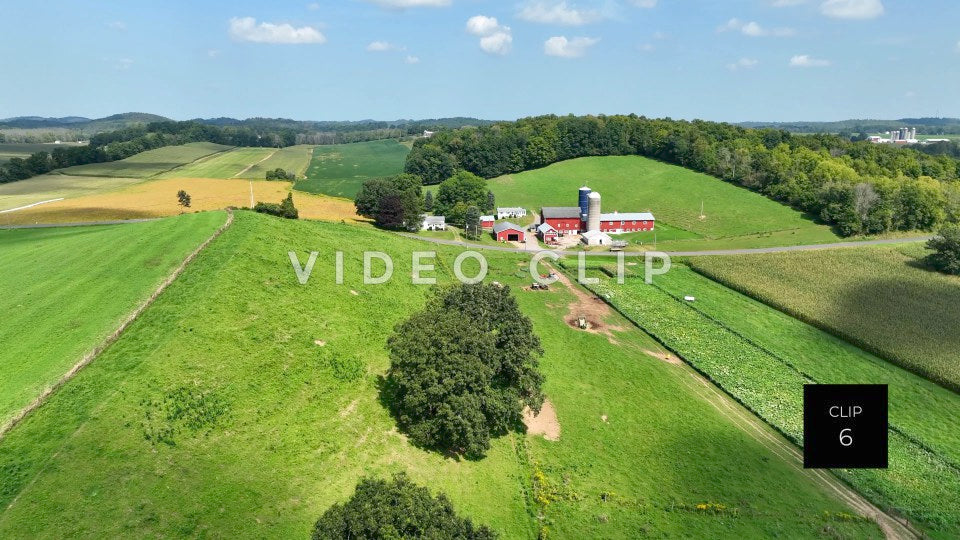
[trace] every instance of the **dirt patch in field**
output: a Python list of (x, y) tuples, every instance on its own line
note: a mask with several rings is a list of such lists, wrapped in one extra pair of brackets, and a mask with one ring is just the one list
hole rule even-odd
[(358, 400), (353, 400), (352, 402), (339, 412), (339, 416), (342, 418), (349, 416), (355, 411), (358, 404)]
[(575, 300), (567, 305), (567, 314), (564, 320), (573, 328), (580, 329), (579, 318), (584, 317), (588, 323), (585, 331), (606, 335), (612, 343), (617, 344), (612, 331), (624, 331), (624, 328), (616, 325), (610, 325), (605, 322), (612, 313), (611, 308), (602, 300), (586, 292), (571, 282), (567, 275), (557, 272), (557, 284), (563, 284), (575, 296)]
[(664, 361), (671, 364), (677, 365), (681, 365), (682, 361), (676, 356), (668, 352), (658, 352), (650, 350), (644, 350), (643, 352), (650, 356)]
[(552, 441), (557, 441), (560, 437), (560, 425), (557, 418), (555, 409), (549, 400), (545, 400), (539, 414), (535, 415), (531, 409), (525, 408), (523, 412), (523, 421), (527, 429), (527, 433), (533, 435), (541, 435), (546, 439)]

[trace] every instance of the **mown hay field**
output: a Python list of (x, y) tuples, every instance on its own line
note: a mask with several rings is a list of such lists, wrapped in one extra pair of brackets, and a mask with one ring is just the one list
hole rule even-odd
[[(825, 529), (843, 537), (878, 537), (881, 531), (873, 522), (849, 517), (853, 511), (794, 464), (783, 460), (703, 397), (704, 387), (683, 368), (644, 353), (658, 346), (613, 313), (602, 321), (612, 328), (610, 336), (571, 328), (564, 319), (574, 294), (558, 286), (545, 293), (521, 290), (528, 280), (525, 254), (492, 254), (489, 277), (510, 286), (544, 344), (545, 393), (554, 405), (562, 431), (558, 442), (516, 433), (497, 438), (483, 460), (458, 460), (410, 445), (380, 399), (381, 378), (390, 363), (384, 345), (394, 325), (422, 307), (429, 287), (410, 283), (411, 254), (432, 246), (362, 226), (286, 220), (240, 211), (232, 224), (115, 344), (0, 442), (0, 537), (75, 536), (214, 536), (305, 537), (322, 511), (351, 494), (359, 477), (406, 471), (414, 481), (447, 494), (458, 511), (493, 528), (506, 538), (634, 537), (641, 531), (652, 536), (739, 537), (818, 537)], [(364, 250), (384, 251), (394, 257), (394, 278), (383, 285), (363, 285), (361, 268)], [(297, 282), (287, 253), (321, 252), (307, 285)], [(435, 276), (448, 283), (457, 249), (439, 249)], [(335, 283), (333, 253), (344, 250), (344, 284)]]
[(960, 385), (960, 277), (952, 277), (929, 270), (922, 265), (922, 258), (926, 252), (920, 243), (900, 246), (877, 246), (810, 253), (789, 253), (693, 258), (690, 265), (697, 271), (864, 348), (886, 359), (958, 391)]
[[(843, 343), (827, 341), (827, 337), (763, 305), (739, 303), (737, 293), (697, 282), (705, 279), (684, 268), (676, 268), (647, 286), (641, 278), (629, 278), (624, 286), (606, 280), (593, 287), (645, 331), (649, 332), (745, 405), (800, 446), (803, 440), (802, 385), (810, 383), (888, 383), (891, 387), (890, 469), (839, 470), (835, 472), (880, 507), (893, 509), (936, 536), (955, 537), (960, 533), (960, 427), (960, 398), (905, 371), (898, 370)], [(693, 303), (682, 300), (689, 294), (698, 298)]]
[[(235, 179), (174, 178), (147, 181), (117, 191), (67, 199), (0, 215), (0, 225), (10, 225), (40, 223), (63, 223), (161, 217), (199, 211), (251, 206), (251, 187), (253, 202), (280, 202), (290, 191), (291, 183), (275, 181), (252, 181)], [(351, 201), (298, 192), (294, 192), (294, 201), (299, 210), (301, 218), (334, 221), (355, 221), (360, 220)], [(180, 208), (177, 195), (180, 189), (191, 195), (191, 207)]]
[[(541, 206), (576, 206), (578, 189), (585, 185), (601, 193), (603, 212), (652, 212), (661, 224), (693, 233), (685, 238), (675, 234), (670, 249), (694, 249), (727, 247), (752, 247), (764, 245), (817, 243), (837, 241), (838, 237), (826, 226), (815, 223), (797, 211), (758, 194), (707, 175), (639, 156), (608, 156), (580, 158), (561, 162), (543, 168), (491, 179), (490, 185), (499, 206), (521, 206), (538, 212)], [(701, 203), (705, 217), (700, 219)]]
[(410, 145), (391, 139), (356, 143), (318, 146), (314, 148), (312, 160), (306, 172), (306, 179), (296, 182), (296, 190), (349, 198), (354, 197), (364, 182), (371, 178), (389, 176), (402, 173), (406, 157), (410, 150)]
[[(0, 211), (12, 209), (39, 202), (62, 198), (70, 198), (99, 193), (104, 193), (144, 182), (144, 179), (128, 178), (73, 176), (55, 174), (47, 174), (15, 182), (0, 184)], [(0, 217), (0, 224), (9, 214), (4, 212)]]
[(29, 403), (117, 327), (127, 314), (148, 297), (180, 262), (225, 221), (224, 212), (211, 212), (127, 225), (11, 230), (0, 230), (0, 309), (5, 315), (0, 330), (0, 342), (4, 343), (0, 356), (0, 426), (4, 425), (15, 412)]
[(279, 168), (295, 174), (299, 177), (304, 175), (311, 161), (314, 145), (296, 145), (279, 149), (264, 161), (256, 163), (246, 171), (239, 174), (239, 178), (252, 179), (264, 179), (267, 172)]
[(249, 147), (240, 147), (206, 157), (165, 172), (158, 178), (217, 178), (226, 179), (235, 178), (249, 168), (253, 167), (260, 161), (268, 158), (279, 150), (275, 148)]
[(229, 150), (232, 147), (206, 142), (197, 142), (181, 145), (163, 147), (139, 153), (125, 159), (104, 163), (99, 163), (70, 167), (56, 171), (62, 174), (77, 176), (144, 178), (149, 178), (205, 157)]

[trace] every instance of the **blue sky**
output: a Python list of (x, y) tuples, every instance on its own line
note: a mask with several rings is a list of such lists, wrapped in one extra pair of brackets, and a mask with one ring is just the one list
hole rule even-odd
[(0, 117), (81, 115), (95, 117), (126, 111), (152, 112), (173, 118), (262, 116), (320, 120), (388, 119), (463, 116), (503, 119), (546, 113), (624, 113), (730, 121), (759, 120), (818, 120), (960, 115), (960, 1), (946, 0), (529, 0), (501, 2), (479, 0), (155, 1), (57, 0), (46, 2), (8, 2), (0, 19), (0, 74)]

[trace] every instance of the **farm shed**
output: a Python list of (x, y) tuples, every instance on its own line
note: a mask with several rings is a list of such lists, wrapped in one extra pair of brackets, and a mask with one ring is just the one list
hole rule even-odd
[(560, 234), (576, 234), (581, 230), (583, 226), (579, 207), (541, 207), (542, 222), (548, 224), (552, 227)]
[(549, 244), (552, 243), (556, 243), (558, 235), (557, 230), (548, 223), (542, 223), (536, 229), (539, 237), (545, 242)]
[(655, 221), (653, 214), (646, 212), (639, 212), (623, 213), (614, 212), (600, 214), (600, 231), (614, 234), (641, 231), (650, 231), (654, 229)]
[(488, 229), (493, 227), (496, 219), (494, 215), (481, 215), (480, 220), (481, 228)]
[(493, 228), (493, 232), (494, 236), (497, 241), (505, 242), (507, 241), (520, 242), (524, 242), (525, 234), (523, 228), (510, 222), (502, 222), (496, 224)]
[(588, 246), (599, 246), (610, 245), (612, 241), (611, 237), (606, 233), (599, 231), (589, 231), (582, 234), (581, 241)]
[(519, 207), (497, 207), (497, 219), (512, 218), (516, 218), (525, 217), (527, 213), (526, 209)]

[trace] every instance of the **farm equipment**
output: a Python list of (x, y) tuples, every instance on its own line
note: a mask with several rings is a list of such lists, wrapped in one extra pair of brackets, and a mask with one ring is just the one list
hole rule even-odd
[(538, 282), (534, 282), (531, 286), (531, 290), (549, 290), (549, 285)]
[(577, 327), (581, 329), (586, 330), (588, 327), (588, 323), (585, 317), (580, 315), (577, 319)]

